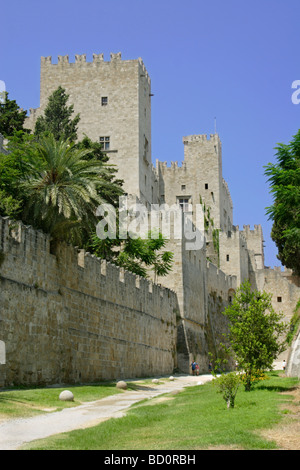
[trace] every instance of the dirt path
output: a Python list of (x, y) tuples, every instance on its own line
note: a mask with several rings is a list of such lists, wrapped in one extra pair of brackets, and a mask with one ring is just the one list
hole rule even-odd
[(190, 386), (195, 386), (200, 382), (204, 383), (212, 379), (212, 375), (204, 375), (197, 377), (183, 375), (181, 376), (175, 376), (175, 380), (159, 384), (153, 384), (141, 387), (136, 391), (124, 391), (124, 393), (108, 397), (98, 401), (86, 403), (74, 408), (67, 408), (61, 411), (41, 415), (31, 418), (13, 419), (0, 422), (0, 450), (15, 450), (21, 447), (22, 445), (37, 439), (45, 438), (55, 434), (66, 432), (77, 429), (93, 426), (102, 421), (112, 418), (122, 417), (130, 406), (144, 399), (151, 398)]
[(294, 397), (293, 401), (285, 403), (281, 407), (282, 411), (287, 412), (286, 416), (282, 422), (278, 425), (270, 430), (266, 430), (262, 432), (262, 436), (268, 439), (275, 441), (281, 450), (300, 450), (300, 387), (296, 387), (295, 389), (284, 393), (281, 395), (289, 395)]
[[(16, 450), (25, 444), (34, 440), (48, 437), (52, 435), (93, 426), (104, 420), (125, 416), (127, 408), (141, 400), (158, 397), (163, 394), (182, 390), (186, 387), (204, 383), (212, 379), (211, 374), (197, 377), (187, 376), (176, 376), (174, 381), (157, 384), (150, 384), (146, 386), (142, 386), (136, 391), (124, 391), (124, 393), (108, 397), (98, 401), (86, 403), (74, 408), (67, 408), (58, 412), (49, 413), (31, 418), (13, 419), (0, 422), (0, 450)], [(282, 410), (286, 412), (286, 416), (278, 426), (262, 432), (263, 437), (275, 441), (281, 450), (300, 450), (300, 386), (286, 393), (293, 396), (295, 400), (282, 404)]]

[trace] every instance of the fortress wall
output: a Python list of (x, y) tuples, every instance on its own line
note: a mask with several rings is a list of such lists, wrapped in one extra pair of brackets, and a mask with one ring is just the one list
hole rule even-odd
[[(300, 287), (295, 283), (290, 281), (291, 272), (286, 269), (282, 272), (280, 267), (276, 267), (273, 269), (267, 268), (259, 270), (254, 274), (255, 278), (255, 282), (254, 283), (258, 291), (264, 291), (272, 295), (272, 306), (276, 313), (280, 313), (284, 315), (284, 321), (288, 324), (293, 316), (297, 303), (300, 298)], [(293, 369), (293, 367), (297, 367), (296, 363), (292, 364), (293, 360), (297, 358), (291, 354), (296, 344), (292, 344), (294, 345), (280, 354), (276, 361), (280, 366), (283, 359), (288, 360), (289, 371)]]
[(241, 284), (245, 280), (249, 278), (249, 266), (247, 245), (244, 237), (242, 232), (235, 228), (231, 232), (229, 237), (227, 233), (221, 232), (219, 234), (220, 246), (220, 267), (223, 272), (229, 275), (230, 274), (237, 277), (237, 284)]
[(185, 250), (185, 244), (179, 241), (173, 240), (168, 243), (167, 249), (174, 253), (174, 263), (172, 271), (168, 276), (161, 278), (160, 282), (167, 287), (176, 291), (178, 296), (179, 313), (177, 317), (177, 363), (179, 370), (186, 373), (190, 372), (190, 364), (194, 359), (199, 364), (201, 373), (207, 373), (209, 360), (208, 352), (215, 352), (217, 342), (223, 340), (222, 334), (227, 330), (227, 322), (222, 313), (229, 300), (229, 293), (236, 289), (236, 277), (227, 275), (211, 263), (207, 263), (205, 246), (199, 250)]
[(50, 253), (50, 241), (48, 235), (0, 217), (0, 339), (6, 343), (6, 365), (1, 367), (5, 374), (5, 383), (8, 387), (14, 383), (43, 384), (84, 382), (172, 373), (175, 364), (177, 296), (173, 291), (153, 284), (149, 281), (139, 278), (89, 254), (64, 244), (59, 246), (55, 255)]
[(249, 225), (244, 225), (241, 232), (246, 240), (247, 244), (248, 251), (250, 252), (250, 259), (252, 259), (252, 270), (254, 271), (264, 269), (264, 253), (263, 242), (264, 244), (262, 229), (261, 225), (254, 225), (254, 229), (251, 230)]
[(270, 269), (266, 268), (257, 271), (256, 278), (257, 289), (260, 291), (265, 291), (272, 294), (272, 305), (275, 311), (283, 313), (286, 321), (289, 322), (293, 315), (296, 305), (300, 298), (300, 287), (294, 284), (287, 279), (285, 271), (282, 272), (280, 268)]
[(192, 360), (196, 359), (200, 367), (201, 372), (206, 372), (206, 358), (207, 350), (205, 334), (205, 329), (207, 313), (206, 304), (206, 261), (205, 250), (185, 250), (185, 243), (180, 240), (170, 240), (166, 248), (174, 253), (173, 269), (168, 275), (160, 280), (163, 285), (176, 291), (178, 296), (177, 333), (177, 366), (180, 371), (186, 373), (190, 373), (190, 364)]

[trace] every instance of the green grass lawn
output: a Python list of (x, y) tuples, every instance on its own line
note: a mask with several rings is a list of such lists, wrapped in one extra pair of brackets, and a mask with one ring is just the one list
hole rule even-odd
[[(7, 419), (33, 416), (37, 414), (62, 410), (64, 408), (77, 406), (85, 402), (95, 401), (117, 393), (123, 393), (116, 389), (116, 384), (112, 383), (102, 383), (82, 386), (68, 386), (64, 388), (18, 388), (2, 391), (0, 393), (0, 419)], [(74, 402), (63, 402), (59, 400), (60, 393), (66, 389), (71, 390), (74, 396)]]
[(126, 416), (122, 418), (109, 420), (91, 428), (62, 434), (27, 445), (26, 449), (58, 450), (62, 449), (75, 450), (189, 450), (204, 449), (215, 446), (229, 446), (242, 449), (276, 449), (276, 444), (260, 437), (259, 430), (270, 428), (279, 422), (285, 414), (280, 405), (287, 401), (293, 400), (291, 396), (281, 395), (280, 392), (287, 391), (297, 385), (298, 380), (294, 378), (279, 377), (279, 373), (269, 373), (269, 380), (263, 381), (250, 392), (245, 392), (242, 385), (238, 392), (234, 409), (227, 409), (225, 402), (212, 384), (208, 383), (202, 386), (190, 387), (177, 395), (164, 395), (164, 402), (157, 399), (145, 401), (132, 407)]

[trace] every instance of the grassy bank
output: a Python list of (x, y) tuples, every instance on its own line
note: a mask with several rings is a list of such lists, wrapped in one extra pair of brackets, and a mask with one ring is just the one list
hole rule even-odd
[(59, 411), (68, 407), (74, 407), (80, 405), (84, 402), (96, 401), (116, 393), (121, 393), (113, 383), (103, 383), (81, 386), (68, 386), (67, 389), (73, 392), (75, 398), (73, 402), (63, 402), (59, 400), (59, 394), (67, 388), (18, 388), (6, 390), (0, 392), (0, 419), (7, 419), (24, 417), (28, 417), (47, 412)]
[(285, 415), (284, 403), (292, 400), (292, 396), (280, 394), (290, 390), (297, 385), (298, 380), (293, 378), (280, 377), (278, 373), (269, 373), (269, 379), (256, 386), (252, 392), (245, 392), (242, 386), (237, 395), (235, 408), (227, 410), (225, 403), (215, 387), (210, 383), (201, 386), (191, 387), (176, 395), (171, 394), (141, 403), (132, 407), (125, 417), (118, 419), (111, 419), (92, 428), (75, 431), (32, 443), (25, 448), (51, 450), (55, 449), (110, 450), (133, 450), (137, 449), (148, 450), (194, 450), (215, 447), (225, 447), (241, 449), (275, 449), (277, 443), (263, 439), (260, 435), (260, 430), (270, 428), (278, 423)]

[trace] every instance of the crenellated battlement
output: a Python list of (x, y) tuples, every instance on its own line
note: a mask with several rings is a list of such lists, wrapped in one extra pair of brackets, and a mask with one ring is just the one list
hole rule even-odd
[[(71, 65), (82, 64), (98, 64), (104, 62), (104, 53), (97, 54), (93, 53), (93, 58), (92, 62), (87, 62), (87, 54), (75, 54), (75, 62), (71, 62), (68, 55), (58, 55), (57, 60), (57, 65), (53, 61), (52, 56), (41, 57), (41, 66), (58, 65), (62, 65), (67, 64)], [(117, 53), (111, 53), (109, 62), (118, 61), (122, 60), (121, 56), (121, 52)]]
[(34, 118), (38, 117), (38, 116), (40, 113), (40, 108), (29, 108), (29, 112), (30, 116)]
[(247, 235), (262, 235), (262, 229), (261, 225), (254, 225), (254, 229), (252, 229), (251, 230), (250, 225), (244, 225), (243, 228), (243, 232)]
[(284, 266), (272, 266), (274, 267), (265, 266), (264, 269), (270, 272), (275, 271), (273, 272), (278, 273), (284, 277), (291, 276), (293, 276), (293, 270)]
[(93, 53), (91, 62), (87, 61), (87, 54), (75, 54), (75, 62), (70, 61), (69, 55), (58, 55), (57, 59), (57, 63), (53, 63), (52, 56), (41, 57), (41, 68), (52, 66), (64, 67), (68, 66), (73, 67), (84, 67), (82, 66), (93, 67), (106, 66), (109, 64), (115, 64), (115, 65), (119, 63), (123, 65), (134, 62), (139, 64), (141, 68), (140, 73), (140, 77), (144, 77), (148, 81), (149, 85), (151, 81), (149, 75), (143, 62), (141, 58), (139, 58), (136, 60), (122, 60), (121, 52), (116, 53), (110, 53), (110, 60), (105, 62), (104, 57), (104, 53), (98, 53), (100, 54)]
[(207, 272), (207, 285), (209, 291), (214, 291), (221, 295), (225, 301), (228, 299), (228, 290), (236, 290), (237, 286), (237, 276), (233, 275), (229, 275), (207, 260), (206, 266)]
[(251, 240), (263, 241), (263, 236), (262, 229), (261, 225), (254, 225), (254, 229), (250, 229), (250, 225), (243, 225), (242, 231), (238, 225), (232, 227), (231, 236), (231, 238), (237, 238), (241, 237), (245, 242), (249, 242)]
[(220, 144), (220, 139), (218, 134), (210, 134), (209, 138), (207, 134), (201, 134), (199, 135), (192, 135), (186, 136), (182, 138), (183, 143), (186, 145), (190, 143), (207, 143), (216, 144), (216, 143)]
[(173, 162), (172, 160), (168, 166), (168, 163), (166, 162), (161, 162), (157, 160), (156, 163), (156, 168), (161, 170), (164, 174), (165, 171), (177, 171), (179, 172), (186, 171), (187, 168), (186, 163), (187, 162), (182, 162), (181, 166), (180, 164), (179, 166), (178, 161)]
[[(138, 289), (150, 294), (158, 294), (158, 289), (160, 297), (164, 297), (168, 298), (170, 292), (174, 292), (173, 290), (153, 284), (152, 281), (138, 276), (132, 273), (94, 255), (82, 249), (62, 243), (57, 247), (57, 258), (64, 261), (63, 269), (70, 272), (72, 279), (72, 284), (81, 284), (82, 279), (87, 276), (87, 279), (98, 279), (103, 287), (104, 278), (108, 284), (106, 289), (116, 288), (119, 282), (123, 283), (125, 282), (128, 289)], [(18, 257), (17, 262), (22, 264), (33, 255), (39, 253), (39, 259), (44, 258), (44, 262), (49, 263), (46, 259), (51, 259), (50, 236), (30, 226), (24, 225), (21, 221), (15, 222), (8, 218), (0, 216), (0, 250), (5, 258), (6, 254), (13, 253)], [(28, 283), (35, 283), (44, 288), (48, 287), (39, 279), (33, 279), (29, 278)], [(89, 290), (89, 282), (82, 282), (86, 287), (88, 293)]]

